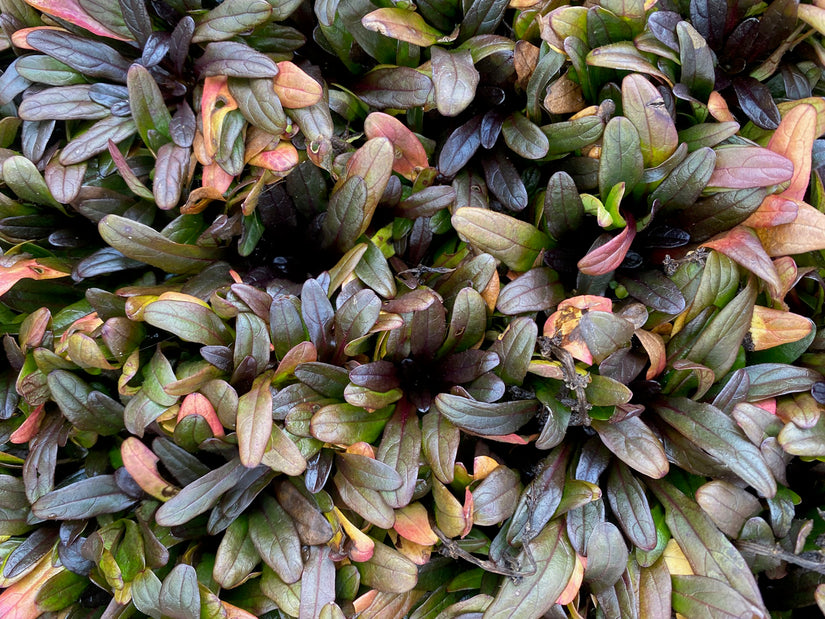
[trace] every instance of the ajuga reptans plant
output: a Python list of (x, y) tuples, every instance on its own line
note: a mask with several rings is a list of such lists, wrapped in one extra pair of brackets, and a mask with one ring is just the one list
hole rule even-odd
[(544, 0), (408, 2), (261, 0), (0, 0), (0, 317), (4, 357), (0, 381), (0, 609), (2, 617), (411, 617), (789, 617), (825, 606), (824, 491), (825, 425), (825, 257), (825, 97), (825, 8), (788, 0), (757, 2), (604, 0), (572, 6)]

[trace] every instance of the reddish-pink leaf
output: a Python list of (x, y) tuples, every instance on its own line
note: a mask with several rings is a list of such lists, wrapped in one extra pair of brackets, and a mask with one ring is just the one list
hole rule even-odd
[(56, 17), (78, 26), (98, 35), (123, 41), (130, 40), (114, 32), (93, 18), (82, 8), (77, 0), (25, 0), (27, 4), (43, 13)]
[(578, 262), (578, 267), (581, 272), (590, 275), (603, 275), (616, 269), (624, 259), (636, 235), (635, 223), (631, 216), (627, 216), (628, 223), (624, 230), (603, 245), (591, 251)]
[(33, 258), (27, 259), (27, 255), (8, 255), (0, 257), (0, 295), (4, 294), (22, 279), (44, 280), (66, 277), (71, 274), (48, 266)]
[(749, 188), (766, 187), (787, 181), (792, 178), (794, 169), (793, 163), (787, 158), (768, 149), (756, 146), (726, 146), (716, 147), (716, 163), (714, 171), (706, 185), (710, 188), (740, 189)]
[(812, 105), (804, 104), (795, 107), (786, 113), (767, 145), (770, 150), (786, 157), (793, 163), (794, 170), (790, 186), (781, 195), (788, 198), (803, 200), (810, 180), (813, 142), (816, 136), (817, 116), (816, 110)]
[(159, 459), (151, 450), (138, 439), (134, 437), (128, 437), (121, 446), (121, 456), (124, 467), (144, 492), (164, 502), (176, 495), (179, 489), (165, 481), (158, 471), (157, 466)]
[(226, 192), (233, 181), (234, 177), (222, 169), (216, 161), (207, 165), (203, 166), (202, 183), (202, 187), (213, 189), (222, 194)]
[(768, 284), (772, 296), (778, 295), (782, 285), (773, 263), (753, 230), (744, 226), (738, 226), (713, 238), (702, 245), (720, 252), (763, 279)]
[(22, 578), (4, 590), (0, 596), (0, 615), (5, 619), (33, 619), (40, 616), (45, 610), (37, 606), (37, 598), (39, 593), (48, 580), (67, 569), (63, 566), (57, 567), (53, 566), (51, 553), (47, 553), (36, 565), (33, 569)]
[(15, 431), (9, 436), (9, 442), (16, 444), (24, 444), (29, 442), (37, 433), (45, 411), (45, 402), (36, 407), (35, 409)]
[(203, 395), (196, 392), (186, 396), (181, 404), (177, 417), (178, 423), (185, 417), (191, 415), (198, 415), (204, 418), (207, 422), (215, 437), (223, 437), (225, 433), (224, 429), (211, 402)]
[(23, 28), (15, 31), (11, 36), (11, 40), (14, 46), (23, 49), (35, 51), (35, 48), (28, 44), (27, 39), (28, 34), (35, 31), (42, 30), (55, 30), (63, 32), (69, 32), (64, 28), (53, 26), (37, 26), (35, 27)]
[(395, 150), (395, 157), (392, 170), (410, 180), (414, 180), (420, 171), (429, 166), (427, 156), (421, 141), (403, 123), (394, 117), (382, 112), (371, 112), (364, 121), (364, 130), (367, 138), (384, 137), (389, 139)]

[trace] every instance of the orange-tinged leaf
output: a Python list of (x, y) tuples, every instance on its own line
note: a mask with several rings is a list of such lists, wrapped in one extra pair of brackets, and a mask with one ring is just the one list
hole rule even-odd
[(0, 256), (0, 296), (6, 293), (18, 282), (23, 279), (44, 280), (66, 277), (71, 274), (46, 265), (34, 258), (27, 259), (27, 255)]
[(366, 592), (353, 601), (353, 606), (356, 616), (358, 616), (363, 612), (370, 607), (379, 593), (376, 589), (371, 589)]
[(770, 195), (765, 198), (756, 211), (755, 211), (741, 224), (753, 228), (765, 228), (773, 226), (792, 222), (796, 217), (799, 207), (799, 201), (788, 198), (783, 195)]
[(806, 203), (800, 202), (796, 219), (791, 223), (760, 229), (755, 231), (768, 255), (773, 257), (797, 254), (825, 249), (825, 215)]
[(275, 149), (263, 152), (256, 155), (250, 159), (249, 163), (254, 166), (262, 167), (266, 169), (281, 173), (285, 173), (289, 171), (299, 163), (299, 157), (297, 149), (289, 142), (281, 141)]
[(292, 348), (286, 353), (276, 369), (273, 381), (277, 382), (284, 379), (293, 374), (296, 367), (302, 363), (313, 362), (317, 360), (317, 350), (312, 342), (306, 341), (298, 344)]
[(778, 295), (782, 285), (773, 263), (761, 244), (759, 239), (753, 230), (744, 226), (738, 226), (717, 236), (701, 245), (718, 251), (752, 272), (764, 280), (769, 287), (772, 296)]
[(488, 456), (483, 455), (481, 456), (475, 456), (473, 464), (473, 480), (480, 481), (487, 477), (493, 470), (499, 466), (499, 463), (494, 459)]
[(810, 105), (814, 107), (817, 112), (817, 122), (814, 137), (817, 138), (822, 137), (825, 133), (825, 100), (821, 97), (812, 96), (800, 99), (781, 102), (776, 105), (783, 116), (796, 106), (803, 105)]
[(143, 443), (138, 438), (128, 437), (121, 446), (121, 456), (124, 467), (139, 486), (148, 494), (164, 502), (176, 495), (179, 489), (162, 478), (157, 469), (158, 457)]
[(23, 49), (35, 51), (35, 48), (28, 44), (27, 39), (28, 34), (35, 31), (42, 30), (55, 30), (65, 32), (69, 32), (64, 28), (53, 26), (37, 26), (35, 27), (23, 28), (15, 31), (11, 36), (11, 40), (14, 46)]
[(419, 172), (429, 166), (425, 150), (419, 139), (400, 121), (391, 115), (381, 112), (371, 112), (364, 121), (364, 130), (367, 138), (385, 137), (390, 140), (395, 151), (395, 156), (392, 167), (393, 171), (412, 181), (416, 178)]
[(574, 568), (569, 580), (565, 588), (556, 600), (556, 604), (564, 606), (573, 603), (580, 590), (586, 565), (586, 558), (576, 553)]
[(717, 91), (712, 91), (708, 100), (708, 109), (711, 115), (719, 122), (737, 122), (735, 116), (731, 113), (725, 100)]
[(179, 422), (185, 417), (191, 415), (198, 415), (204, 418), (207, 422), (215, 437), (223, 437), (225, 433), (224, 429), (211, 402), (203, 394), (195, 392), (186, 396), (182, 402), (177, 417), (177, 422)]
[(812, 157), (812, 151), (817, 123), (817, 116), (816, 109), (811, 105), (805, 104), (794, 107), (785, 115), (768, 143), (768, 148), (773, 151), (786, 157), (793, 162), (794, 168), (793, 175), (789, 187), (782, 192), (781, 196), (799, 200), (803, 200), (810, 180)]
[(591, 251), (578, 261), (578, 267), (581, 272), (590, 275), (601, 275), (609, 273), (617, 268), (624, 259), (636, 235), (635, 221), (628, 215), (628, 223), (622, 231), (603, 245)]
[(659, 334), (639, 329), (634, 332), (641, 343), (650, 360), (650, 366), (647, 371), (646, 376), (646, 380), (651, 380), (664, 371), (667, 363), (666, 351), (663, 339)]
[(43, 610), (38, 607), (36, 602), (37, 596), (41, 588), (49, 579), (65, 570), (64, 566), (56, 567), (52, 565), (52, 553), (47, 553), (28, 574), (4, 590), (0, 596), (0, 617), (7, 619), (35, 619), (41, 615)]
[(224, 76), (205, 77), (201, 99), (201, 116), (203, 135), (203, 147), (207, 158), (211, 160), (214, 156), (217, 149), (217, 135), (216, 131), (226, 114), (238, 107), (237, 103), (228, 88), (228, 78)]
[(805, 317), (791, 312), (777, 310), (757, 305), (754, 308), (751, 324), (750, 333), (754, 348), (756, 351), (770, 348), (784, 344), (797, 341), (807, 336), (811, 331), (813, 327), (811, 320)]
[(44, 415), (45, 408), (45, 402), (36, 407), (35, 409), (17, 429), (10, 435), (9, 440), (12, 444), (24, 444), (29, 442), (37, 433), (39, 429), (40, 423)]
[(408, 505), (395, 511), (396, 516), (395, 523), (393, 527), (398, 534), (414, 543), (426, 546), (436, 544), (438, 540), (429, 523), (428, 514), (427, 510), (419, 501)]
[(345, 451), (346, 453), (360, 455), (373, 459), (375, 459), (375, 451), (372, 445), (364, 441), (358, 441), (348, 446)]
[(284, 108), (304, 108), (319, 102), (323, 95), (323, 89), (321, 85), (296, 65), (288, 60), (277, 63), (279, 72), (273, 79), (273, 87)]
[(25, 0), (27, 4), (45, 14), (60, 18), (65, 21), (78, 26), (98, 35), (123, 41), (131, 40), (114, 32), (93, 18), (82, 8), (77, 0)]
[(222, 600), (221, 604), (226, 614), (226, 619), (257, 619), (257, 616), (249, 612)]
[(593, 364), (593, 358), (583, 339), (578, 328), (583, 312), (591, 310), (612, 312), (612, 301), (604, 297), (592, 295), (583, 295), (566, 299), (559, 304), (556, 311), (546, 321), (542, 333), (547, 337), (552, 338), (557, 331), (561, 331), (561, 347), (568, 351), (575, 358), (588, 364)]
[[(798, 273), (798, 269), (794, 259), (789, 256), (783, 256), (774, 260), (774, 265), (780, 278), (782, 286), (775, 300), (784, 303), (783, 299), (797, 282)], [(786, 304), (783, 309), (787, 309)]]
[(202, 180), (202, 186), (206, 188), (211, 188), (222, 194), (226, 192), (233, 181), (234, 177), (225, 171), (220, 166), (216, 161), (203, 167)]

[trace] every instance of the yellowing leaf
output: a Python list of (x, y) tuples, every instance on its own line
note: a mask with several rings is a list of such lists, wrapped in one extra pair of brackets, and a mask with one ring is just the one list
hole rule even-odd
[(671, 538), (667, 544), (662, 555), (665, 561), (667, 568), (671, 575), (693, 575), (694, 573), (683, 551), (675, 539)]
[(375, 10), (362, 17), (361, 23), (365, 28), (379, 33), (388, 37), (423, 47), (428, 47), (439, 41), (443, 34), (428, 24), (419, 13), (399, 8), (388, 7)]
[(0, 295), (4, 294), (18, 282), (23, 279), (45, 280), (65, 277), (71, 274), (49, 266), (34, 258), (29, 258), (26, 254), (7, 256), (0, 256)]
[[(219, 134), (219, 129), (224, 118), (229, 112), (238, 108), (237, 102), (231, 94), (228, 88), (228, 78), (224, 76), (205, 77), (201, 101), (201, 119), (203, 127), (203, 146), (207, 160), (204, 164), (211, 162), (217, 150), (217, 141)], [(205, 181), (203, 186), (208, 186)]]
[(799, 208), (796, 219), (791, 223), (755, 230), (767, 254), (772, 257), (798, 254), (810, 251), (817, 251), (825, 248), (825, 215), (806, 203), (799, 201)]
[(784, 117), (768, 143), (768, 148), (773, 151), (784, 156), (793, 162), (794, 170), (789, 187), (779, 195), (783, 197), (800, 200), (804, 198), (810, 179), (813, 145), (817, 123), (817, 116), (816, 109), (811, 105), (805, 104), (794, 107)]
[(584, 573), (586, 566), (586, 558), (576, 553), (574, 569), (565, 588), (556, 600), (556, 604), (564, 606), (573, 603), (579, 593), (583, 580)]
[(273, 88), (284, 107), (293, 109), (307, 107), (318, 103), (323, 95), (322, 85), (289, 60), (277, 63), (279, 72), (273, 79)]
[(805, 337), (811, 332), (813, 325), (810, 319), (791, 312), (777, 310), (757, 305), (754, 308), (751, 324), (750, 333), (755, 350), (762, 350), (800, 340)]
[(62, 567), (53, 567), (51, 553), (47, 553), (28, 574), (4, 590), (0, 597), (0, 615), (5, 619), (34, 619), (40, 616), (43, 611), (37, 605), (37, 597), (41, 588), (48, 580), (66, 569)]

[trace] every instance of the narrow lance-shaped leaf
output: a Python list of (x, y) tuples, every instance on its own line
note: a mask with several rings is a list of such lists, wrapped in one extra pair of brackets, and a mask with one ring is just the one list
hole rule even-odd
[(238, 405), (236, 424), (240, 457), (242, 464), (247, 467), (254, 467), (261, 463), (271, 431), (273, 423), (272, 408), (272, 398), (269, 387), (273, 376), (271, 370), (256, 378), (249, 392), (240, 397)]
[(129, 103), (132, 115), (137, 127), (138, 132), (145, 143), (156, 152), (166, 142), (171, 140), (169, 128), (171, 116), (167, 108), (161, 91), (148, 69), (135, 62), (129, 69), (126, 80), (129, 91)]
[(36, 501), (32, 506), (32, 511), (38, 518), (57, 520), (76, 520), (114, 513), (125, 509), (134, 504), (135, 499), (123, 493), (112, 475), (98, 475), (49, 492)]

